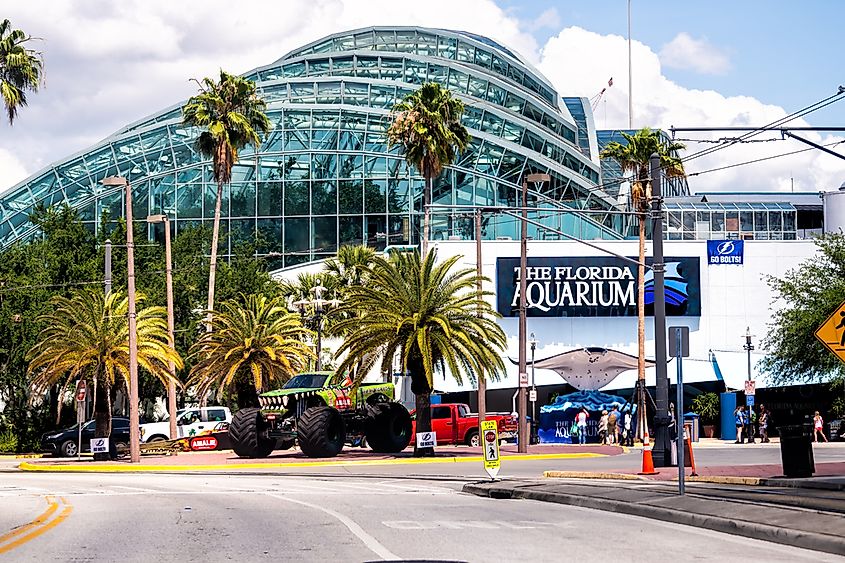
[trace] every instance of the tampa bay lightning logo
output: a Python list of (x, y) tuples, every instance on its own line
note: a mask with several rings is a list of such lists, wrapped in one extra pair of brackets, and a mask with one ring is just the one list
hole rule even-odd
[[(667, 307), (682, 307), (688, 302), (688, 285), (687, 281), (679, 271), (680, 262), (668, 262), (665, 266), (665, 298)], [(654, 305), (654, 281), (653, 270), (649, 269), (645, 275), (645, 305)]]
[(729, 240), (721, 243), (717, 246), (717, 255), (730, 255), (734, 254), (735, 250), (735, 245), (733, 241)]

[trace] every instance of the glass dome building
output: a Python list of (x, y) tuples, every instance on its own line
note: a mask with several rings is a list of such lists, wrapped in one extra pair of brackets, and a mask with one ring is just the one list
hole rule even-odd
[[(221, 252), (226, 256), (238, 241), (259, 236), (259, 254), (269, 258), (271, 270), (329, 257), (343, 244), (394, 245), (419, 244), (423, 178), (405, 163), (398, 147), (387, 147), (386, 134), (392, 106), (427, 80), (443, 84), (466, 104), (463, 120), (473, 139), (467, 149), (435, 182), (432, 203), (449, 207), (433, 211), (431, 236), (433, 240), (474, 237), (470, 205), (514, 207), (520, 203), (523, 178), (530, 173), (549, 173), (551, 183), (529, 187), (529, 205), (541, 208), (531, 216), (546, 226), (583, 239), (618, 239), (626, 230), (619, 216), (602, 213), (619, 209), (618, 196), (601, 188), (596, 136), (588, 101), (578, 98), (561, 99), (549, 81), (511, 50), (489, 39), (465, 32), (411, 27), (372, 27), (332, 35), (295, 50), (273, 63), (246, 73), (266, 101), (272, 129), (259, 148), (243, 150), (222, 199)], [(100, 185), (105, 176), (120, 175), (130, 179), (133, 191), (133, 214), (140, 225), (149, 214), (168, 214), (176, 233), (189, 226), (212, 221), (216, 188), (209, 163), (193, 147), (198, 131), (181, 125), (181, 102), (125, 127), (94, 146), (48, 167), (0, 195), (0, 249), (35, 233), (27, 217), (35, 204), (56, 205), (64, 202), (77, 209), (90, 229), (98, 229), (103, 215), (113, 222), (123, 215), (123, 188)], [(485, 215), (484, 239), (518, 238), (519, 222), (509, 215)], [(538, 239), (558, 238), (560, 234), (531, 225), (528, 235)]]

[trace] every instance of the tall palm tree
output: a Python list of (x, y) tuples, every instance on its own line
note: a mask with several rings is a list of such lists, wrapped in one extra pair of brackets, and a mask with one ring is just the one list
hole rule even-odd
[[(375, 256), (365, 284), (351, 287), (344, 303), (338, 310), (358, 315), (338, 322), (337, 329), (346, 334), (337, 356), (344, 357), (337, 371), (344, 371), (356, 367), (355, 383), (359, 383), (380, 360), (381, 372), (391, 372), (394, 358), (398, 353), (403, 371), (410, 372), (412, 390), (415, 394), (417, 432), (431, 431), (430, 395), (432, 391), (435, 371), (447, 372), (461, 384), (464, 376), (482, 377), (486, 374), (495, 378), (505, 370), (499, 353), (506, 345), (505, 333), (495, 321), (497, 315), (488, 302), (479, 297), (476, 288), (477, 275), (474, 268), (453, 269), (460, 256), (453, 256), (438, 265), (435, 251), (422, 258), (419, 252), (394, 254), (389, 258)], [(415, 455), (433, 455), (433, 448), (415, 449)]]
[(261, 136), (267, 134), (271, 127), (270, 121), (265, 113), (266, 103), (257, 95), (255, 83), (239, 76), (231, 75), (221, 70), (219, 83), (208, 77), (199, 83), (200, 93), (189, 99), (182, 109), (184, 125), (204, 128), (197, 139), (196, 146), (203, 156), (213, 160), (213, 174), (217, 188), (211, 247), (206, 326), (207, 331), (211, 330), (211, 316), (213, 312), (219, 234), (220, 214), (223, 186), (231, 181), (233, 166), (237, 163), (239, 151), (248, 145), (260, 146)]
[(685, 174), (682, 160), (678, 156), (678, 152), (686, 148), (684, 144), (663, 139), (660, 131), (644, 128), (631, 135), (621, 131), (625, 144), (614, 141), (609, 142), (599, 157), (616, 160), (624, 172), (632, 174), (631, 203), (634, 210), (640, 213), (638, 217), (639, 237), (638, 296), (638, 389), (637, 406), (639, 412), (637, 430), (639, 439), (643, 436), (646, 422), (644, 385), (645, 375), (645, 303), (644, 288), (645, 270), (644, 266), (645, 256), (646, 216), (651, 201), (651, 186), (649, 182), (651, 155), (657, 153), (660, 158), (660, 164), (664, 174), (669, 177), (681, 177)]
[[(128, 300), (124, 293), (116, 290), (105, 296), (100, 291), (83, 290), (73, 292), (70, 297), (55, 296), (52, 301), (52, 311), (39, 319), (47, 325), (27, 355), (29, 363), (28, 374), (31, 378), (32, 398), (40, 397), (52, 386), (58, 383), (62, 389), (60, 398), (77, 379), (84, 379), (95, 391), (95, 437), (107, 437), (111, 434), (112, 389), (118, 386), (129, 389), (129, 347)], [(136, 313), (137, 327), (138, 366), (158, 378), (166, 387), (170, 380), (180, 384), (171, 373), (169, 362), (173, 362), (179, 370), (183, 367), (182, 359), (169, 342), (165, 307), (153, 306), (141, 309)], [(135, 300), (142, 304), (145, 296), (138, 294)]]
[(427, 253), (430, 225), (430, 215), (428, 206), (431, 202), (433, 180), (441, 174), (443, 168), (455, 162), (457, 155), (465, 149), (470, 140), (470, 135), (461, 122), (464, 106), (463, 102), (452, 96), (449, 90), (437, 83), (430, 82), (424, 84), (416, 91), (407, 96), (392, 108), (392, 122), (387, 132), (388, 141), (391, 146), (396, 145), (400, 146), (407, 162), (415, 167), (423, 176), (425, 180), (423, 199), (424, 211), (423, 234), (421, 250), (424, 257)]
[(20, 30), (11, 28), (10, 20), (6, 19), (0, 22), (0, 89), (10, 125), (12, 124), (19, 108), (27, 105), (26, 90), (36, 92), (41, 84), (42, 80), (43, 62), (42, 54), (26, 47), (26, 43), (34, 39)]
[(346, 288), (361, 284), (365, 278), (366, 272), (371, 265), (376, 255), (375, 250), (365, 245), (343, 245), (338, 250), (335, 257), (330, 259), (326, 263), (326, 271), (336, 279), (339, 288)]
[(243, 296), (242, 304), (235, 300), (222, 302), (221, 310), (212, 315), (213, 331), (204, 333), (191, 349), (191, 356), (197, 360), (191, 369), (187, 386), (196, 386), (198, 396), (204, 396), (211, 391), (216, 391), (219, 396), (234, 386), (239, 407), (250, 406), (257, 403), (257, 394), (266, 390), (273, 384), (281, 385), (304, 368), (312, 353), (302, 339), (307, 330), (303, 328), (297, 316), (287, 311), (283, 298), (268, 298), (262, 294)]

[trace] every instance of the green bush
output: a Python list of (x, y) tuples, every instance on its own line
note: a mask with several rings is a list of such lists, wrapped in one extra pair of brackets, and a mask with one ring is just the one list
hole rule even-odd
[(0, 453), (12, 453), (16, 452), (18, 444), (18, 437), (10, 429), (0, 433)]
[(693, 412), (700, 416), (702, 424), (713, 424), (716, 420), (719, 414), (720, 408), (720, 403), (718, 395), (712, 392), (706, 392), (697, 396), (693, 401), (691, 407)]

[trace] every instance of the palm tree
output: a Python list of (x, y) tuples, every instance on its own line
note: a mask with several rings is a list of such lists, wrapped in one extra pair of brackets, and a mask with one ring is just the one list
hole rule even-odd
[(221, 310), (212, 316), (213, 331), (204, 333), (191, 349), (191, 357), (197, 360), (191, 369), (187, 386), (196, 386), (198, 396), (204, 396), (210, 391), (216, 391), (219, 397), (234, 385), (239, 407), (257, 404), (257, 394), (266, 390), (273, 384), (282, 384), (303, 369), (312, 353), (301, 337), (309, 331), (302, 327), (296, 315), (288, 312), (282, 298), (268, 298), (265, 294), (242, 296), (243, 305), (233, 300), (222, 302)]
[[(123, 292), (113, 291), (106, 297), (100, 291), (83, 290), (73, 292), (68, 298), (59, 296), (52, 298), (52, 311), (39, 319), (47, 325), (27, 355), (29, 363), (28, 374), (31, 378), (32, 399), (42, 396), (52, 386), (58, 383), (61, 387), (60, 399), (77, 379), (84, 379), (95, 391), (95, 437), (107, 437), (111, 434), (112, 389), (120, 385), (129, 390), (129, 347), (128, 300)], [(171, 373), (169, 362), (173, 362), (179, 370), (183, 367), (182, 359), (169, 343), (165, 307), (153, 306), (140, 309), (137, 313), (137, 353), (139, 366), (156, 377), (166, 386), (171, 381), (179, 383)], [(142, 303), (145, 296), (138, 294), (135, 301)]]
[(326, 271), (334, 277), (339, 288), (347, 288), (351, 286), (359, 285), (364, 281), (367, 270), (371, 265), (376, 255), (375, 250), (365, 245), (344, 245), (339, 248), (335, 257), (330, 259), (326, 263)]
[[(394, 253), (388, 258), (376, 256), (367, 273), (367, 284), (350, 287), (346, 300), (339, 311), (358, 315), (339, 322), (336, 328), (345, 334), (345, 339), (338, 351), (338, 356), (346, 355), (338, 368), (340, 372), (356, 367), (355, 384), (359, 383), (380, 360), (381, 372), (391, 372), (394, 358), (398, 353), (403, 371), (410, 372), (412, 390), (416, 397), (417, 432), (431, 431), (430, 401), (435, 371), (447, 372), (461, 384), (464, 376), (481, 377), (485, 374), (495, 378), (505, 370), (499, 351), (505, 347), (506, 339), (504, 332), (494, 319), (498, 316), (488, 302), (479, 297), (476, 288), (477, 275), (474, 268), (452, 269), (461, 256), (453, 256), (441, 263), (436, 263), (436, 252), (431, 252), (423, 259), (418, 251), (412, 253)], [(415, 449), (415, 455), (433, 455), (433, 448)]]
[(272, 126), (265, 112), (266, 103), (257, 95), (255, 83), (239, 76), (231, 75), (221, 70), (219, 83), (207, 77), (199, 84), (201, 93), (189, 99), (182, 109), (184, 125), (205, 128), (196, 140), (196, 147), (204, 157), (213, 159), (213, 174), (217, 187), (211, 247), (206, 326), (207, 331), (211, 330), (211, 316), (213, 312), (219, 234), (220, 214), (223, 186), (231, 181), (233, 166), (237, 163), (239, 151), (248, 145), (259, 146), (261, 142), (261, 135), (266, 135)]
[(400, 145), (407, 162), (415, 167), (423, 175), (425, 182), (423, 198), (424, 212), (423, 234), (421, 250), (423, 256), (427, 255), (430, 215), (428, 206), (431, 202), (433, 180), (441, 174), (443, 168), (454, 163), (458, 154), (464, 150), (471, 138), (467, 130), (461, 123), (464, 106), (463, 102), (452, 96), (450, 91), (437, 83), (430, 82), (424, 84), (416, 91), (407, 96), (392, 108), (392, 122), (387, 132), (389, 145)]
[(26, 48), (25, 44), (33, 39), (20, 30), (12, 29), (10, 21), (6, 19), (0, 23), (0, 88), (8, 117), (11, 126), (19, 108), (27, 105), (26, 90), (36, 92), (41, 84), (43, 67), (42, 53)]
[(637, 402), (638, 412), (638, 437), (642, 438), (645, 427), (645, 398), (644, 391), (645, 369), (645, 304), (644, 287), (645, 235), (646, 215), (651, 201), (651, 187), (649, 181), (651, 155), (657, 153), (660, 158), (660, 164), (664, 174), (669, 177), (681, 177), (685, 175), (682, 159), (677, 156), (678, 151), (685, 149), (685, 145), (662, 138), (660, 131), (643, 128), (633, 135), (621, 132), (626, 141), (625, 145), (615, 141), (609, 142), (599, 157), (615, 159), (624, 172), (633, 174), (631, 193), (632, 208), (641, 214), (638, 216), (639, 236), (638, 297), (638, 378), (639, 382)]

